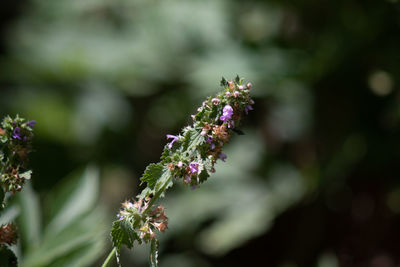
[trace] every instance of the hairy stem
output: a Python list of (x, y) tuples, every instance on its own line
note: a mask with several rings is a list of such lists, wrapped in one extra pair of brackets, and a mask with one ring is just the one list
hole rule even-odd
[(104, 262), (102, 266), (103, 267), (107, 267), (108, 265), (112, 260), (115, 257), (116, 253), (116, 247), (114, 247)]

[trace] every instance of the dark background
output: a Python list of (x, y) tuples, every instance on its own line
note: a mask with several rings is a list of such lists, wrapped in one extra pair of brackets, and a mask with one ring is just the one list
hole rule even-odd
[[(18, 0), (1, 3), (0, 16), (0, 114), (20, 115), (36, 121), (35, 151), (31, 157), (31, 167), (34, 171), (31, 194), (35, 194), (40, 211), (37, 227), (30, 232), (40, 231), (33, 243), (23, 240), (27, 232), (22, 230), (21, 245), (18, 249), (26, 266), (41, 266), (28, 261), (48, 246), (46, 237), (52, 216), (48, 208), (57, 198), (57, 188), (71, 188), (80, 183), (69, 177), (91, 163), (99, 172), (99, 184), (91, 208), (100, 208), (102, 226), (93, 242), (83, 244), (92, 254), (74, 252), (75, 245), (51, 257), (44, 266), (65, 266), (74, 261), (76, 266), (100, 265), (110, 247), (108, 232), (120, 202), (139, 193), (139, 177), (147, 165), (158, 160), (168, 134), (176, 134), (190, 122), (190, 116), (205, 97), (217, 93), (220, 77), (233, 78), (237, 73), (253, 83), (252, 94), (256, 103), (242, 127), (247, 135), (235, 137), (227, 149), (228, 162), (218, 164), (216, 177), (194, 192), (178, 184), (163, 201), (170, 219), (169, 230), (162, 237), (160, 258), (162, 266), (250, 266), (309, 267), (358, 266), (391, 267), (400, 265), (399, 225), (400, 199), (399, 175), (400, 145), (399, 139), (400, 99), (398, 80), (400, 65), (400, 7), (397, 1), (181, 1), (177, 0), (155, 1), (77, 1)], [(133, 252), (122, 251), (123, 266), (146, 266), (146, 248), (139, 248)], [(73, 221), (86, 232), (81, 213)], [(60, 247), (64, 241), (60, 241), (50, 246)], [(19, 215), (20, 224), (29, 222)]]

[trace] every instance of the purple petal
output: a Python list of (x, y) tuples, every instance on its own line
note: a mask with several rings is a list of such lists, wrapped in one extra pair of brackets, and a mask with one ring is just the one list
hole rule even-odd
[(18, 127), (16, 127), (13, 132), (12, 138), (13, 137), (14, 139), (18, 139), (21, 140), (21, 135), (20, 128)]
[(227, 157), (227, 155), (223, 153), (220, 153), (218, 157), (219, 157), (224, 163)]
[(168, 144), (168, 148), (171, 149), (173, 145), (173, 143), (177, 141), (178, 139), (178, 137), (174, 135), (167, 134), (167, 136), (166, 134), (167, 139), (172, 139), (170, 138), (174, 139)]
[(30, 120), (32, 121), (27, 122), (27, 126), (31, 127), (31, 128), (35, 126), (36, 122), (35, 120)]
[(195, 162), (191, 162), (189, 165), (190, 171), (193, 173), (198, 173), (199, 169), (198, 171), (198, 167), (199, 163)]

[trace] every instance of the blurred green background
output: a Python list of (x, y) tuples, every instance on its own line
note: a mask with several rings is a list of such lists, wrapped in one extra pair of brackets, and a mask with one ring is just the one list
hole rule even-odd
[[(158, 161), (168, 134), (177, 134), (182, 127), (190, 123), (190, 116), (207, 96), (218, 93), (221, 76), (232, 78), (238, 74), (253, 83), (252, 94), (256, 103), (244, 124), (245, 136), (235, 137), (226, 148), (227, 162), (218, 164), (216, 174), (197, 191), (176, 185), (162, 202), (170, 219), (168, 232), (161, 235), (160, 262), (165, 267), (251, 266), (308, 267), (363, 266), (392, 267), (400, 265), (400, 163), (400, 95), (398, 85), (400, 66), (400, 5), (394, 0), (299, 1), (159, 0), (19, 0), (2, 2), (0, 13), (0, 116), (17, 114), (36, 121), (34, 148), (30, 164), (34, 172), (32, 181), (12, 203), (0, 220), (17, 219), (21, 233), (21, 240), (15, 249), (23, 266), (99, 266), (111, 248), (109, 230), (122, 201), (139, 193), (139, 178), (149, 163)], [(131, 251), (123, 250), (121, 260), (124, 266), (147, 266), (147, 248), (143, 246)]]

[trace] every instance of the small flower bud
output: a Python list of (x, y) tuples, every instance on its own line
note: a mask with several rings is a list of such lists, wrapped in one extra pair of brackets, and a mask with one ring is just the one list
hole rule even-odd
[(240, 93), (238, 91), (234, 91), (233, 95), (235, 98), (239, 96)]
[(231, 94), (228, 90), (225, 94), (226, 97), (230, 97), (231, 95)]
[(221, 101), (217, 98), (214, 98), (211, 100), (214, 105), (218, 105), (220, 102)]
[(228, 81), (229, 88), (232, 90), (234, 89), (234, 83), (232, 81)]
[(243, 90), (245, 88), (241, 85), (239, 86), (238, 87), (239, 90)]
[(252, 86), (253, 85), (249, 82), (250, 83), (246, 83), (248, 84), (246, 85), (249, 90)]
[(167, 228), (167, 223), (165, 222), (159, 222), (161, 223), (155, 222), (154, 225), (160, 232), (164, 232), (168, 227)]

